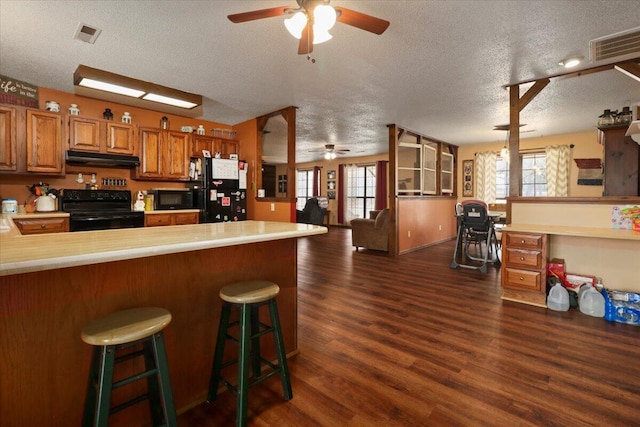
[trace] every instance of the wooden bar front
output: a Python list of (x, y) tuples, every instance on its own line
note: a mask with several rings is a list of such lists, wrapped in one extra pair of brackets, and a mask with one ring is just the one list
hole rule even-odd
[[(63, 426), (80, 425), (86, 389), (92, 347), (81, 341), (80, 333), (84, 325), (91, 320), (112, 312), (133, 307), (148, 306), (164, 307), (172, 313), (172, 322), (164, 329), (173, 391), (177, 409), (181, 412), (205, 400), (221, 306), (218, 294), (220, 288), (235, 281), (257, 279), (274, 281), (282, 288), (277, 298), (287, 354), (297, 351), (296, 322), (296, 238), (285, 239), (193, 251), (4, 276), (0, 285), (0, 426)], [(149, 424), (148, 405), (141, 403), (111, 417), (113, 425), (135, 426)], [(124, 399), (137, 390), (124, 390), (114, 396), (114, 403)], [(265, 339), (266, 357), (274, 360), (273, 346)], [(121, 372), (131, 370), (137, 362), (125, 362)], [(144, 390), (146, 386), (144, 381), (132, 388)]]

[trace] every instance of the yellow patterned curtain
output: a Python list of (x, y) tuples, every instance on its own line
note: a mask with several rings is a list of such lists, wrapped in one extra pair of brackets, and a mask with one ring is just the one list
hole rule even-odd
[(546, 161), (547, 197), (568, 197), (570, 156), (570, 147), (567, 145), (560, 146), (549, 146), (545, 147)]
[(486, 203), (495, 203), (496, 197), (496, 168), (497, 154), (494, 152), (482, 152), (476, 154), (476, 171), (477, 199), (482, 200)]

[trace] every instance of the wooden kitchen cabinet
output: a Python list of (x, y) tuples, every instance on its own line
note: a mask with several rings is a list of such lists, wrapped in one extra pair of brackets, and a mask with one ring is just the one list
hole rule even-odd
[(547, 234), (514, 232), (503, 231), (502, 240), (502, 254), (503, 259), (501, 276), (503, 291), (502, 299), (546, 307), (546, 275), (548, 251)]
[(167, 213), (145, 214), (145, 227), (177, 225), (199, 224), (199, 212), (177, 212), (175, 213)]
[(73, 150), (97, 152), (116, 154), (132, 155), (136, 152), (135, 135), (133, 125), (105, 120), (75, 116), (69, 116), (69, 148)]
[(604, 168), (604, 185), (603, 196), (636, 196), (640, 195), (640, 176), (639, 172), (640, 158), (640, 145), (625, 135), (629, 125), (625, 125), (606, 128), (599, 128), (598, 133), (598, 141), (604, 145), (604, 154), (603, 158)]
[(137, 179), (177, 180), (189, 180), (189, 159), (191, 151), (191, 147), (190, 134), (176, 131), (169, 131), (151, 128), (140, 128), (139, 146), (140, 164), (137, 170)]
[(64, 174), (62, 115), (51, 112), (31, 109), (26, 109), (26, 127), (27, 171), (48, 174)]
[(221, 158), (229, 158), (229, 154), (239, 154), (238, 149), (239, 145), (237, 140), (233, 140), (203, 135), (192, 134), (191, 137), (192, 140), (191, 145), (191, 157), (202, 157), (202, 150), (208, 150), (210, 153), (213, 158), (217, 152), (221, 153)]
[(26, 219), (13, 219), (14, 224), (18, 227), (22, 235), (51, 233), (68, 232), (69, 230), (69, 218), (30, 218)]
[(17, 140), (16, 133), (17, 113), (16, 109), (6, 106), (0, 106), (0, 171), (17, 171)]

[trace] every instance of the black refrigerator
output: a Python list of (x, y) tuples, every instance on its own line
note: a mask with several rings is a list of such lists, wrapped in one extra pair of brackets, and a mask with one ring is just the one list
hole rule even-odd
[(190, 158), (190, 170), (191, 186), (194, 198), (194, 206), (200, 210), (200, 223), (236, 221), (246, 220), (247, 216), (246, 208), (247, 168), (247, 163), (243, 161), (234, 159), (203, 158)]

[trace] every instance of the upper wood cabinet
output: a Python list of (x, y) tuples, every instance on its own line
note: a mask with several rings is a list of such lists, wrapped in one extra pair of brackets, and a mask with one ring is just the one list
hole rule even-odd
[(604, 146), (604, 189), (603, 196), (636, 196), (640, 195), (640, 177), (639, 173), (640, 157), (640, 145), (631, 139), (631, 137), (625, 137), (628, 126), (615, 126), (615, 127), (599, 129), (598, 139)]
[(69, 116), (69, 148), (74, 150), (133, 155), (136, 151), (135, 136), (133, 125), (105, 120), (89, 118), (78, 116)]
[(48, 174), (64, 174), (64, 169), (62, 134), (62, 116), (57, 113), (53, 113), (39, 110), (27, 109), (26, 114), (27, 171)]
[(16, 109), (10, 107), (0, 106), (0, 171), (17, 171), (17, 148), (16, 125)]
[(239, 154), (238, 149), (239, 145), (237, 140), (233, 140), (203, 135), (191, 134), (191, 151), (190, 155), (193, 157), (202, 157), (202, 151), (205, 150), (209, 151), (212, 157), (217, 153), (220, 153), (222, 158), (229, 158), (229, 154)]
[(152, 128), (140, 128), (139, 145), (139, 154), (141, 163), (137, 170), (137, 178), (142, 179), (173, 180), (189, 180), (188, 170), (191, 147), (190, 134), (176, 131), (169, 131)]

